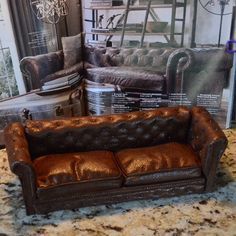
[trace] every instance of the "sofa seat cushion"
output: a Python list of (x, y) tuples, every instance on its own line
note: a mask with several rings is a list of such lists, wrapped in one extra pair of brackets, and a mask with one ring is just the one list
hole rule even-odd
[(41, 195), (47, 194), (48, 190), (57, 192), (57, 187), (63, 191), (62, 185), (66, 186), (65, 187), (64, 191), (69, 192), (73, 189), (73, 191), (93, 191), (97, 190), (104, 189), (116, 188), (121, 186), (122, 179), (120, 171), (115, 161), (114, 156), (112, 152), (104, 151), (93, 151), (89, 152), (71, 153), (64, 154), (46, 155), (38, 158), (33, 162), (36, 173), (38, 189), (38, 194)]
[(200, 161), (198, 157), (194, 152), (190, 145), (177, 143), (173, 142), (174, 143), (168, 143), (155, 146), (141, 148), (129, 149), (122, 150), (116, 153), (115, 156), (124, 174), (125, 178), (125, 186), (136, 185), (154, 183), (171, 181), (187, 179), (191, 178), (200, 177), (201, 175)]
[(100, 67), (98, 68), (93, 68), (87, 69), (87, 79), (94, 82), (100, 83), (104, 83), (117, 85), (128, 88), (132, 88), (151, 89), (157, 92), (165, 92), (165, 79), (163, 73), (151, 70), (147, 68), (131, 67)]

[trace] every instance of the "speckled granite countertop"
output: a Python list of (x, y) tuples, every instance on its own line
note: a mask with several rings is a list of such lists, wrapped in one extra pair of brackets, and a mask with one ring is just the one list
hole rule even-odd
[(212, 193), (197, 195), (191, 195), (166, 199), (142, 201), (137, 201), (106, 206), (90, 207), (68, 211), (59, 211), (44, 215), (26, 216), (22, 197), (20, 184), (18, 178), (11, 173), (8, 167), (8, 163), (5, 150), (0, 150), (0, 236), (5, 235), (32, 235), (36, 236), (53, 235), (73, 236), (77, 235), (81, 236), (86, 235), (124, 235), (133, 236), (143, 235), (147, 236), (152, 235), (217, 235), (236, 235), (236, 130), (227, 130), (225, 132), (229, 139), (229, 145), (220, 163), (219, 170), (217, 176), (217, 182), (218, 190)]

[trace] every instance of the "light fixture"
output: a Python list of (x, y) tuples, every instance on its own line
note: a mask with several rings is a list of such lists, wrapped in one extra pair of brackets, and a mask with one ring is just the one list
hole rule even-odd
[[(209, 0), (203, 1), (205, 0), (199, 0), (200, 3), (203, 8), (210, 13), (215, 15), (219, 15), (220, 17), (219, 38), (218, 36), (218, 48), (220, 45), (221, 38), (222, 26), (223, 20), (223, 16), (226, 15), (232, 14), (232, 8), (230, 5), (230, 0)], [(226, 11), (226, 7), (228, 8)]]
[(37, 18), (38, 19), (46, 23), (55, 24), (56, 24), (61, 20), (67, 15), (68, 15), (68, 7), (66, 1), (67, 0), (34, 0), (31, 2), (31, 6), (33, 11)]

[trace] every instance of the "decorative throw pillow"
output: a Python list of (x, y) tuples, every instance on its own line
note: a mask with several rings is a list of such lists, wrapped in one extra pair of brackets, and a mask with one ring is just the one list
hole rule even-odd
[(68, 68), (74, 65), (82, 60), (82, 55), (81, 36), (82, 38), (81, 34), (78, 34), (78, 35), (66, 37), (62, 37), (62, 45), (64, 56), (64, 69)]

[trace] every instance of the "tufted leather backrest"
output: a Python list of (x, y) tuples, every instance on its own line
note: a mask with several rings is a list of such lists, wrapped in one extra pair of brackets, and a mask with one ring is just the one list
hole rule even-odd
[(149, 67), (165, 70), (167, 63), (168, 58), (172, 52), (176, 50), (175, 48), (159, 48), (155, 49), (135, 48), (114, 48), (94, 47), (87, 45), (85, 48), (86, 61), (97, 66), (126, 66)]
[(132, 148), (156, 145), (160, 143), (173, 142), (185, 142), (190, 121), (190, 112), (187, 108), (182, 107), (178, 108), (161, 108), (150, 111), (143, 111), (105, 116), (87, 117), (73, 118), (60, 120), (44, 121), (27, 121), (25, 128), (26, 136), (29, 143), (30, 152), (33, 158), (47, 154), (97, 150), (109, 150), (114, 151), (126, 148)]

